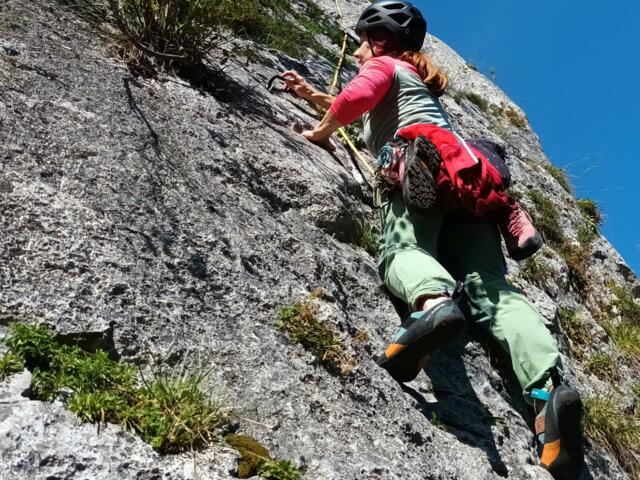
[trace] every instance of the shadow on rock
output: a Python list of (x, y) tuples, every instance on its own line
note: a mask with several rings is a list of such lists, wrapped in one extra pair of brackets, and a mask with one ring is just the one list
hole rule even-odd
[[(508, 470), (501, 458), (495, 442), (494, 434), (491, 427), (498, 424), (500, 420), (494, 417), (484, 406), (477, 396), (468, 378), (463, 360), (464, 346), (470, 339), (466, 338), (449, 347), (435, 353), (430, 360), (425, 370), (431, 381), (433, 389), (433, 395), (437, 398), (437, 402), (428, 402), (421, 393), (408, 386), (403, 386), (403, 390), (415, 399), (419, 409), (431, 423), (442, 423), (446, 427), (446, 431), (456, 436), (458, 440), (464, 443), (481, 449), (486, 452), (488, 461), (493, 469), (499, 476), (508, 477)], [(502, 443), (508, 435), (508, 429), (505, 434), (496, 435), (498, 442)]]

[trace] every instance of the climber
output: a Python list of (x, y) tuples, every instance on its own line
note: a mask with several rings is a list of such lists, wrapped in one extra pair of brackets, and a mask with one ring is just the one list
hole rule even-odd
[[(468, 320), (483, 326), (508, 353), (525, 398), (536, 410), (536, 434), (541, 447), (541, 462), (557, 479), (576, 478), (583, 465), (580, 419), (582, 404), (576, 391), (560, 383), (561, 364), (557, 345), (536, 309), (506, 280), (497, 219), (493, 216), (477, 218), (464, 211), (449, 211), (442, 205), (424, 209), (407, 205), (405, 184), (402, 188), (385, 192), (384, 223), (380, 241), (378, 267), (380, 275), (389, 291), (408, 305), (412, 312), (377, 362), (396, 380), (407, 383), (416, 377), (433, 351), (454, 340), (463, 329)], [(439, 100), (447, 85), (446, 77), (421, 50), (426, 33), (426, 21), (416, 7), (407, 1), (385, 0), (366, 6), (355, 28), (361, 43), (354, 55), (361, 70), (336, 98), (320, 92), (294, 71), (283, 72), (287, 85), (292, 93), (329, 110), (315, 128), (301, 133), (305, 138), (325, 148), (334, 149), (330, 137), (336, 129), (362, 117), (367, 148), (376, 156), (396, 137), (397, 130), (413, 124), (431, 124), (451, 131), (451, 125)], [(421, 139), (403, 162), (410, 191), (433, 183), (433, 166), (439, 163), (429, 142)], [(512, 203), (511, 234), (515, 238), (535, 232), (526, 214)]]

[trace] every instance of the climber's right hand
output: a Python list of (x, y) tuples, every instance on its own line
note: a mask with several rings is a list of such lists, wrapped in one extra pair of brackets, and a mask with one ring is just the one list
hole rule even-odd
[(309, 84), (302, 76), (295, 71), (290, 70), (282, 73), (282, 76), (285, 80), (286, 85), (288, 90), (293, 94), (306, 100), (310, 100), (314, 93), (314, 89)]

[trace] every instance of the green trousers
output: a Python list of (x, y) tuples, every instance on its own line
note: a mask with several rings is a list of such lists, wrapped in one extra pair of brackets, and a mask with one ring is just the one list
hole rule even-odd
[(537, 311), (523, 295), (506, 281), (504, 260), (500, 246), (501, 238), (495, 223), (482, 223), (475, 221), (444, 221), (441, 211), (434, 208), (424, 214), (408, 210), (400, 193), (396, 191), (383, 209), (384, 221), (380, 247), (379, 272), (387, 288), (396, 296), (415, 309), (419, 297), (451, 291), (457, 279), (464, 283), (465, 294), (461, 302), (461, 307), (467, 316), (467, 321), (483, 325), (510, 356), (512, 365), (527, 401), (531, 401), (529, 395), (532, 388), (541, 388), (551, 383), (548, 371), (553, 367), (560, 368), (560, 358), (556, 343)]

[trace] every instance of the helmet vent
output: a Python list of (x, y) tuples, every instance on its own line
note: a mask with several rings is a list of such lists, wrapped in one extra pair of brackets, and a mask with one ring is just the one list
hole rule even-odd
[(408, 14), (397, 12), (399, 13), (393, 13), (389, 15), (393, 20), (403, 27), (411, 20), (411, 18)]
[(362, 16), (361, 19), (362, 20), (367, 20), (371, 17), (377, 14), (375, 13), (378, 13), (372, 10), (370, 11), (365, 11)]
[(383, 9), (384, 8), (388, 10), (401, 10), (405, 8), (406, 6), (405, 4), (401, 3), (392, 3), (394, 4), (384, 5)]

